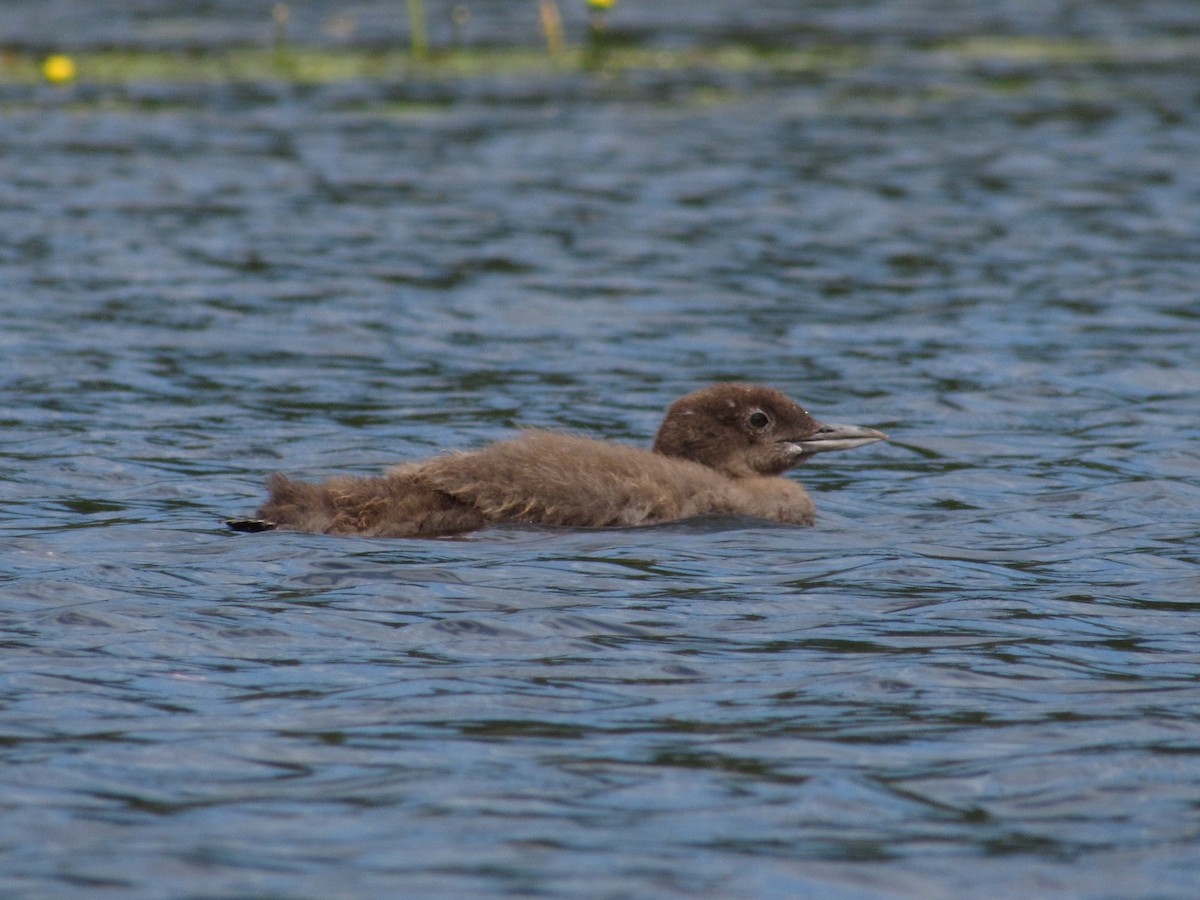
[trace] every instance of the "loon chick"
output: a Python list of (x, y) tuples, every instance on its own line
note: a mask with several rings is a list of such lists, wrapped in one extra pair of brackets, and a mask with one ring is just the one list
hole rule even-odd
[(706, 514), (740, 515), (800, 525), (812, 524), (815, 508), (804, 488), (780, 475), (818, 452), (848, 449), (887, 438), (882, 432), (861, 426), (821, 424), (783, 393), (767, 387), (720, 382), (680, 398), (669, 406), (651, 450), (554, 431), (531, 430), (473, 451), (448, 453), (394, 467), (377, 477), (337, 476), (320, 483), (294, 481), (277, 472), (268, 479), (269, 497), (253, 518), (228, 520), (229, 527), (241, 531), (285, 530), (384, 537), (431, 537), (462, 533), (502, 522), (586, 527), (646, 525)]

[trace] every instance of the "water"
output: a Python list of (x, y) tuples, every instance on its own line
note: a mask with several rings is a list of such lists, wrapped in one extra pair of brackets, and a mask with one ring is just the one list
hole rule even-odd
[[(1200, 873), (1200, 449), (1199, 68), (1158, 38), (1187, 39), (1188, 3), (1105, 7), (1094, 27), (1151, 41), (1099, 62), (964, 56), (902, 44), (817, 76), (699, 71), (393, 84), (6, 88), (0, 163), (0, 370), (4, 390), (0, 594), (0, 875), (6, 897), (186, 897), (475, 896), (1190, 897)], [(802, 399), (819, 417), (883, 427), (895, 440), (813, 462), (798, 472), (819, 506), (812, 530), (721, 519), (612, 531), (501, 528), (441, 542), (227, 534), (220, 520), (255, 508), (265, 473), (362, 472), (540, 424), (646, 443), (671, 398), (722, 377), (768, 382)], [(880, 3), (854, 12), (829, 3), (812, 13), (839, 37), (874, 47), (912, 4)], [(1066, 5), (1054, 15), (1011, 3), (945, 28), (1074, 30)], [(53, 19), (53, 7), (13, 4), (25, 22)], [(721, 9), (700, 5), (695, 26), (703, 34)]]

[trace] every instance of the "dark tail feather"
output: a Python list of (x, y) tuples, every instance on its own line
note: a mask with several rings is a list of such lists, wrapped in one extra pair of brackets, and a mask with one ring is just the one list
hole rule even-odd
[(247, 533), (257, 533), (277, 529), (282, 522), (285, 528), (289, 526), (289, 506), (295, 499), (296, 489), (307, 487), (302, 483), (292, 482), (280, 473), (275, 473), (267, 479), (269, 498), (256, 512), (255, 517), (233, 518), (225, 520), (225, 524), (232, 530)]
[(249, 533), (257, 533), (265, 531), (273, 530), (277, 527), (275, 522), (267, 520), (254, 518), (242, 518), (238, 519), (229, 519), (225, 520), (225, 524), (231, 529), (235, 531)]

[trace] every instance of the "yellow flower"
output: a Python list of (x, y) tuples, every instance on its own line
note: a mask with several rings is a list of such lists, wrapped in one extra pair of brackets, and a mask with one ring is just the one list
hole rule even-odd
[(587, 0), (588, 5), (593, 8), (608, 9), (612, 7), (615, 4), (616, 0)]
[(62, 83), (73, 79), (76, 74), (76, 67), (74, 62), (69, 56), (61, 54), (54, 54), (45, 58), (42, 65), (43, 76), (49, 81), (56, 83)]

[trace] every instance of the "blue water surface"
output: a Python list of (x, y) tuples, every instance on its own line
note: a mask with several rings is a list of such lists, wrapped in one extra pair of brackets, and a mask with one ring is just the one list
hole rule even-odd
[[(693, 31), (672, 32), (651, 3), (626, 22), (646, 42), (705, 41), (735, 26), (857, 46), (854, 62), (808, 73), (705, 69), (385, 83), (1, 86), (0, 151), (0, 474), (0, 893), (14, 897), (1143, 897), (1193, 897), (1200, 874), (1200, 143), (1200, 35), (1187, 3), (1097, 4), (1086, 29), (1065, 4), (1002, 4), (952, 15), (898, 2), (764, 6), (761, 19), (698, 3)], [(884, 428), (894, 440), (812, 462), (796, 473), (818, 503), (811, 530), (719, 517), (632, 530), (494, 529), (447, 541), (230, 534), (221, 519), (253, 512), (266, 474), (360, 473), (543, 425), (645, 445), (671, 398), (721, 378), (767, 382), (799, 398), (819, 417)], [(922, 42), (950, 34), (1006, 37), (1005, 49), (962, 51)], [(56, 13), (22, 1), (3, 13), (37, 32)], [(143, 43), (166, 18), (126, 26)], [(1022, 29), (1065, 44), (1015, 45)]]

